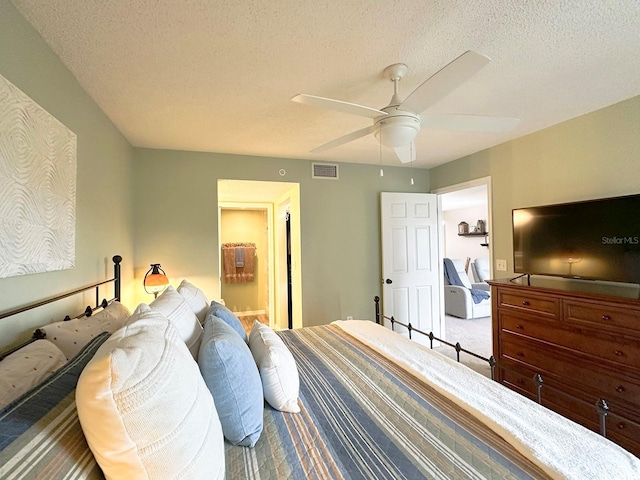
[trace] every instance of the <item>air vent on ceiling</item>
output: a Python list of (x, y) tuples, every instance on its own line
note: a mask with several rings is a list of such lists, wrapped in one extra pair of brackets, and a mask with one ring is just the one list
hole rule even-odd
[(312, 163), (312, 178), (317, 179), (338, 179), (338, 165), (336, 164), (316, 163)]

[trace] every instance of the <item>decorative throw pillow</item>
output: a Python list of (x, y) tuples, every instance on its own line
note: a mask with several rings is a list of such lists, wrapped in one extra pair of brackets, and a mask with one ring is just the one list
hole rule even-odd
[(186, 344), (192, 354), (193, 358), (197, 360), (202, 332), (202, 327), (197, 318), (187, 303), (183, 298), (172, 286), (168, 286), (167, 289), (150, 304), (151, 309), (159, 312), (171, 321), (178, 331), (180, 336)]
[(209, 301), (203, 292), (197, 287), (185, 279), (183, 279), (176, 291), (183, 297), (202, 325), (204, 324), (205, 318), (210, 306)]
[(119, 302), (115, 301), (97, 313), (89, 317), (84, 317), (67, 321), (62, 321), (53, 323), (39, 328), (46, 334), (46, 339), (55, 344), (65, 355), (68, 360), (72, 358), (91, 340), (103, 332), (107, 332), (112, 333), (122, 327), (131, 314), (127, 307)]
[(246, 343), (248, 340), (247, 335), (241, 322), (235, 314), (225, 306), (215, 301), (211, 301), (211, 306), (209, 310), (207, 315), (213, 315), (217, 317), (222, 320), (234, 329)]
[(259, 438), (263, 428), (264, 401), (260, 376), (248, 346), (228, 324), (213, 315), (208, 315), (205, 324), (198, 362), (205, 382), (212, 394), (220, 420), (225, 438), (232, 444), (253, 447)]
[(249, 346), (259, 370), (265, 399), (274, 409), (287, 412), (296, 413), (301, 412), (298, 404), (299, 386), (299, 373), (293, 356), (280, 337), (267, 325), (263, 324), (256, 320), (253, 325), (249, 338)]
[(224, 479), (225, 474), (224, 440), (213, 400), (195, 363), (172, 322), (146, 305), (140, 305), (125, 326), (113, 334), (99, 349), (83, 371), (78, 381), (76, 396), (78, 416), (90, 448), (107, 479), (146, 478)]
[(67, 359), (62, 351), (54, 344), (47, 340), (41, 339), (27, 345), (4, 358), (0, 363), (0, 409), (8, 404), (38, 384), (66, 363)]

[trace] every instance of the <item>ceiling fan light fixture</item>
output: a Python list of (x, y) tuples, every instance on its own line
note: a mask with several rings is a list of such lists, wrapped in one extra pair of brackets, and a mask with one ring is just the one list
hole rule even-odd
[(400, 63), (388, 66), (384, 71), (384, 76), (393, 82), (393, 95), (390, 102), (386, 107), (378, 109), (333, 99), (304, 94), (296, 95), (292, 100), (299, 103), (307, 104), (373, 119), (373, 125), (347, 134), (313, 149), (311, 153), (320, 153), (353, 141), (373, 133), (380, 145), (393, 148), (399, 160), (404, 163), (415, 160), (415, 148), (414, 141), (423, 126), (432, 128), (466, 130), (493, 131), (506, 131), (516, 127), (518, 120), (514, 118), (503, 119), (499, 118), (468, 115), (436, 115), (421, 117), (423, 112), (455, 90), (490, 62), (490, 58), (470, 50), (460, 55), (428, 78), (402, 100), (399, 94), (399, 84), (408, 71), (407, 65)]
[(375, 137), (384, 145), (390, 147), (398, 147), (410, 144), (416, 137), (420, 130), (420, 123), (419, 119), (409, 116), (393, 116), (389, 117), (385, 117), (376, 123)]

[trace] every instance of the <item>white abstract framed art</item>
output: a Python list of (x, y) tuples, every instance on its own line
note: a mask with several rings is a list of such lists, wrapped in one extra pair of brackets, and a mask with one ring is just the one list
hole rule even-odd
[(75, 134), (0, 74), (0, 278), (74, 268), (75, 260), (75, 226), (77, 139)]

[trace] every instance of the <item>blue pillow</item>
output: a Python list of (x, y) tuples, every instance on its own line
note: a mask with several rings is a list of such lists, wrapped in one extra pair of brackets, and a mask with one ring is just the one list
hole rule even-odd
[(214, 315), (207, 315), (199, 353), (199, 366), (204, 380), (212, 395), (221, 424), (224, 436), (231, 444), (253, 447), (259, 438), (263, 429), (264, 398), (260, 375), (250, 350), (247, 345), (230, 326)]
[(214, 315), (225, 322), (235, 330), (246, 343), (248, 342), (247, 335), (241, 322), (234, 313), (229, 310), (226, 306), (212, 300), (210, 308), (207, 315)]

